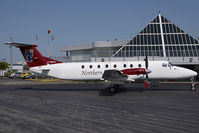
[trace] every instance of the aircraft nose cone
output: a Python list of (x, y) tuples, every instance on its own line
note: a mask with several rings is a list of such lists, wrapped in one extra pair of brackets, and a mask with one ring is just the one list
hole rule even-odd
[(188, 70), (187, 74), (189, 77), (193, 77), (197, 76), (197, 72), (196, 72), (192, 70)]
[(197, 72), (193, 71), (192, 72), (193, 77), (197, 76), (198, 75)]

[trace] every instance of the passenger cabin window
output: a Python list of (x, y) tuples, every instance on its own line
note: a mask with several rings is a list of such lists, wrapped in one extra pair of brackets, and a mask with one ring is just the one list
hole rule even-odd
[(114, 68), (118, 67), (116, 66), (118, 65), (114, 64)]
[(133, 64), (130, 64), (131, 69), (133, 66)]
[(83, 65), (80, 67), (83, 69), (86, 67)]
[(99, 68), (100, 68), (100, 65), (96, 66)]
[(88, 66), (91, 68), (92, 68), (92, 65)]
[(141, 67), (141, 64), (139, 64), (138, 67)]
[(108, 68), (108, 64), (106, 64), (105, 67)]
[(126, 68), (126, 64), (123, 64), (123, 67)]

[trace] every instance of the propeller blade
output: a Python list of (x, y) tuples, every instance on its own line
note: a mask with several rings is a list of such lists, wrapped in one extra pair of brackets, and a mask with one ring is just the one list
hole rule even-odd
[(149, 76), (148, 78), (148, 73), (146, 73), (146, 78), (148, 81)]
[(149, 77), (148, 76), (148, 57), (147, 55), (145, 59), (145, 63), (146, 71), (147, 71), (146, 73), (146, 77), (147, 81)]
[(148, 68), (148, 56), (146, 56), (145, 61), (145, 66), (147, 70)]
[(149, 85), (147, 85), (149, 84), (144, 81), (145, 88), (148, 88)]

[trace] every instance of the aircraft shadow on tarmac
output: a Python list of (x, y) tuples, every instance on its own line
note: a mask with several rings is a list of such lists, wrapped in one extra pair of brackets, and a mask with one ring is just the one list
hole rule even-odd
[(190, 89), (186, 87), (187, 88), (173, 88), (153, 87), (146, 88), (142, 87), (130, 87), (132, 88), (126, 87), (128, 88), (122, 87), (117, 91), (113, 93), (111, 93), (106, 89), (100, 89), (102, 88), (96, 89), (98, 88), (92, 89), (93, 88), (88, 89), (84, 88), (84, 89), (77, 88), (73, 89), (69, 88), (55, 88), (57, 89), (49, 88), (45, 88), (29, 87), (21, 87), (19, 88), (12, 89), (10, 90), (15, 90), (15, 91), (19, 90), (23, 90), (38, 91), (99, 91), (99, 95), (102, 96), (111, 96), (115, 95), (119, 93), (126, 92), (139, 92), (141, 93), (145, 91), (190, 91)]

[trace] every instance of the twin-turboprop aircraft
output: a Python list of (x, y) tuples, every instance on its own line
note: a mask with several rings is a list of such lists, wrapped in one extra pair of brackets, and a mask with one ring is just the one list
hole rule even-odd
[(26, 62), (30, 69), (34, 73), (41, 74), (61, 79), (76, 80), (99, 80), (110, 81), (111, 85), (107, 88), (109, 92), (113, 93), (118, 91), (121, 82), (133, 82), (137, 80), (143, 80), (146, 88), (149, 85), (144, 81), (153, 80), (159, 80), (166, 79), (171, 80), (191, 78), (195, 77), (197, 74), (196, 72), (185, 68), (174, 66), (166, 61), (148, 61), (148, 59), (146, 56), (145, 61), (128, 61), (106, 62), (79, 62), (63, 63), (59, 61), (45, 57), (36, 49), (37, 45), (21, 44), (23, 43), (6, 42), (8, 43), (4, 43), (8, 45), (14, 46), (20, 49), (23, 56)]

